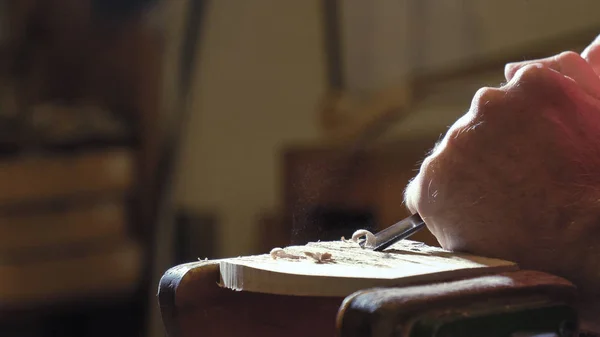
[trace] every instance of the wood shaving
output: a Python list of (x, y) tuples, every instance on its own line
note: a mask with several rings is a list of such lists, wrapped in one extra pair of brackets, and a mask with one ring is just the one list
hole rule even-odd
[(304, 257), (291, 254), (287, 253), (284, 249), (280, 248), (273, 248), (270, 252), (270, 254), (271, 258), (275, 259), (279, 258), (298, 259), (304, 258)]
[(353, 233), (352, 237), (352, 241), (357, 243), (359, 239), (363, 237), (366, 237), (366, 241), (364, 247), (367, 248), (374, 248), (376, 244), (376, 239), (374, 234), (367, 230), (358, 230)]
[(270, 251), (270, 255), (272, 259), (276, 259), (280, 258), (296, 260), (306, 259), (307, 257), (313, 260), (318, 263), (323, 263), (332, 261), (332, 254), (328, 252), (317, 252), (305, 251), (303, 252), (305, 256), (292, 254), (288, 253), (284, 249), (280, 248), (274, 248)]
[(309, 257), (313, 259), (318, 263), (329, 262), (327, 261), (332, 261), (332, 254), (328, 252), (321, 253), (319, 252), (313, 252), (305, 251), (304, 254)]
[(342, 236), (341, 239), (342, 242), (347, 243), (354, 243), (357, 241), (354, 241), (350, 239), (351, 240), (344, 238), (346, 237)]

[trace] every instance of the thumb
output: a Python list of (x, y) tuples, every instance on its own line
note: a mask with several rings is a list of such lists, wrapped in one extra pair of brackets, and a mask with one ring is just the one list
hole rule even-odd
[(589, 46), (585, 48), (581, 55), (593, 69), (596, 74), (600, 77), (600, 34)]

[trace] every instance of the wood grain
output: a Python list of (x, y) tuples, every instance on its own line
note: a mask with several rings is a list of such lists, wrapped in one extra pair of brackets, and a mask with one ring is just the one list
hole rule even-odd
[[(383, 252), (377, 252), (361, 248), (357, 243), (340, 241), (310, 243), (305, 246), (292, 246), (285, 249), (290, 258), (274, 258), (267, 254), (220, 260), (220, 280), (223, 287), (235, 290), (282, 295), (338, 297), (349, 295), (354, 292), (366, 288), (386, 286), (400, 286), (423, 282), (431, 282), (508, 271), (517, 269), (516, 264), (507, 261), (451, 252), (435, 247), (430, 247), (415, 241), (405, 240), (394, 245)], [(319, 262), (307, 256), (306, 253), (331, 253), (331, 259)]]
[[(426, 246), (417, 242), (407, 240), (391, 247), (382, 253), (363, 250), (352, 243), (334, 242), (312, 243), (306, 246), (287, 247), (286, 251), (291, 254), (303, 255), (305, 251), (320, 252), (327, 251), (332, 254), (332, 263), (316, 264), (306, 259), (295, 261), (269, 260), (270, 256), (264, 255), (196, 262), (176, 266), (168, 270), (161, 279), (158, 296), (163, 323), (168, 336), (177, 337), (247, 336), (250, 330), (252, 335), (297, 337), (310, 336), (335, 336), (335, 317), (344, 300), (346, 293), (353, 290), (343, 284), (352, 284), (353, 280), (361, 280), (360, 287), (369, 288), (383, 280), (391, 284), (428, 283), (445, 280), (473, 277), (517, 269), (516, 265), (510, 262), (448, 252), (438, 248)], [(262, 292), (236, 291), (220, 286), (222, 264), (256, 259), (293, 266), (305, 265), (316, 266), (318, 271), (325, 274), (305, 277), (309, 285), (329, 283), (329, 289), (317, 292), (318, 296), (299, 296), (287, 294), (273, 294), (274, 290), (284, 288), (279, 282), (291, 282), (298, 290), (307, 285), (298, 282), (299, 275), (287, 271), (283, 279), (263, 279)], [(408, 271), (405, 281), (398, 282), (390, 276), (399, 276), (388, 270), (400, 266), (420, 266), (420, 273), (411, 268), (413, 275)], [(340, 269), (356, 267), (356, 261), (366, 266), (357, 273), (351, 273), (350, 277), (330, 277), (334, 272), (331, 267), (338, 267), (337, 273), (344, 274)], [(345, 291), (331, 291), (332, 284), (338, 287), (346, 287)], [(273, 276), (273, 272), (260, 270), (262, 277)], [(323, 296), (326, 292), (332, 296)], [(368, 273), (361, 272), (370, 269)], [(264, 289), (271, 286), (275, 288)]]

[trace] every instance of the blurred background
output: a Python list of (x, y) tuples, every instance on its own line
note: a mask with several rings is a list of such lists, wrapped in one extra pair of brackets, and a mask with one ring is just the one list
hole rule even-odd
[[(419, 162), (449, 126), (468, 109), (473, 94), (479, 87), (501, 85), (505, 62), (544, 57), (565, 50), (581, 51), (600, 31), (600, 1), (520, 0), (487, 1), (465, 0), (288, 0), (0, 0), (0, 335), (6, 336), (164, 336), (155, 294), (160, 278), (168, 268), (185, 262), (267, 252), (274, 247), (347, 237), (357, 228), (380, 230), (408, 215), (402, 201), (405, 185), (416, 173)], [(423, 231), (412, 238), (437, 245), (430, 233)]]

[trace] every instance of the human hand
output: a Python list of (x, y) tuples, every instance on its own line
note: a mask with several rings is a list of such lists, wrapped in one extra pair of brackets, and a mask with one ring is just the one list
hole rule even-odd
[(469, 111), (454, 124), (423, 162), (417, 175), (408, 185), (405, 197), (407, 206), (413, 213), (418, 211), (443, 248), (516, 261), (521, 267), (553, 273), (573, 281), (587, 297), (600, 296), (597, 286), (600, 281), (600, 151), (600, 43), (594, 42), (580, 55), (573, 52), (562, 53), (549, 58), (506, 65), (505, 71), (506, 84), (498, 88), (481, 88), (474, 97)]

